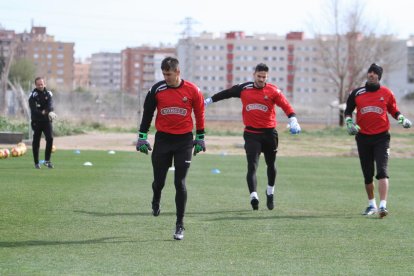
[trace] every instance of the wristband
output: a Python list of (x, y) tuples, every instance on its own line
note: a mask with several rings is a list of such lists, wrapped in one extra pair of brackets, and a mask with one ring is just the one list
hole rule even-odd
[(139, 132), (138, 135), (139, 139), (143, 140), (147, 140), (148, 134), (143, 132)]

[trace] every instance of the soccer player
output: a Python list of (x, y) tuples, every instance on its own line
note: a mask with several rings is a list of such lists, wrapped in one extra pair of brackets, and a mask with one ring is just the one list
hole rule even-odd
[[(153, 192), (152, 205), (152, 214), (157, 217), (160, 213), (160, 207), (161, 193), (165, 183), (168, 170), (174, 160), (175, 173), (174, 182), (176, 193), (175, 199), (176, 207), (176, 228), (173, 237), (177, 240), (182, 240), (184, 236), (184, 216), (187, 200), (186, 177), (192, 158), (192, 150), (194, 146), (194, 156), (198, 153), (206, 150), (204, 139), (204, 126), (205, 114), (204, 99), (198, 87), (192, 83), (181, 79), (180, 74), (179, 62), (176, 58), (168, 57), (162, 61), (161, 65), (164, 81), (161, 81), (152, 86), (145, 99), (143, 116), (139, 130), (139, 135), (136, 147), (137, 151), (147, 154), (152, 149), (147, 139), (148, 131), (150, 127), (155, 109), (157, 109), (157, 114), (155, 122), (156, 131), (154, 145), (154, 150), (151, 157), (152, 161), (154, 179), (152, 185)], [(196, 136), (193, 141), (193, 124), (192, 113), (194, 113), (196, 124)]]
[[(389, 189), (388, 163), (390, 144), (390, 123), (388, 117), (387, 112), (401, 124), (405, 128), (410, 128), (412, 124), (409, 120), (404, 117), (399, 110), (394, 95), (390, 89), (380, 84), (383, 68), (374, 63), (369, 68), (367, 74), (367, 80), (365, 85), (352, 91), (348, 97), (345, 112), (345, 119), (348, 133), (355, 136), (361, 166), (365, 184), (365, 188), (368, 198), (368, 206), (362, 214), (369, 216), (378, 213), (380, 219), (388, 215), (387, 205), (388, 187)], [(380, 201), (378, 212), (376, 201), (374, 195), (374, 184), (373, 179), (375, 170), (374, 165), (376, 166), (376, 173), (375, 177), (378, 181)], [(352, 118), (352, 114), (355, 108), (357, 109), (356, 118), (356, 124)]]
[(29, 97), (29, 105), (31, 112), (31, 126), (34, 132), (33, 133), (32, 149), (35, 166), (36, 169), (41, 169), (39, 162), (39, 154), (40, 142), (42, 133), (44, 134), (46, 142), (45, 155), (45, 160), (44, 165), (48, 168), (52, 169), (54, 167), (51, 161), (51, 155), (53, 144), (53, 132), (52, 121), (58, 116), (53, 112), (54, 110), (52, 96), (53, 96), (52, 92), (46, 89), (45, 82), (42, 77), (37, 77), (34, 82), (35, 84), (35, 89), (31, 93)]
[(267, 82), (269, 69), (267, 65), (260, 63), (255, 68), (253, 76), (254, 81), (242, 83), (217, 93), (210, 98), (205, 99), (205, 106), (226, 99), (234, 97), (240, 98), (243, 106), (242, 112), (243, 122), (245, 126), (243, 137), (245, 141), (245, 149), (247, 160), (247, 183), (250, 196), (250, 202), (253, 210), (259, 210), (259, 197), (257, 193), (257, 183), (256, 172), (258, 165), (260, 154), (263, 152), (267, 168), (267, 178), (268, 182), (266, 191), (267, 207), (271, 211), (274, 207), (274, 196), (277, 170), (275, 164), (278, 145), (278, 133), (275, 128), (277, 126), (275, 105), (281, 107), (289, 119), (290, 133), (296, 134), (300, 133), (301, 129), (296, 117), (294, 110), (280, 89), (276, 86)]

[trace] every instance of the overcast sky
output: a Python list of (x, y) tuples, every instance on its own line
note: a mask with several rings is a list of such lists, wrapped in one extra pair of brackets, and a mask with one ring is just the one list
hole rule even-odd
[[(304, 31), (307, 37), (311, 37), (316, 25), (321, 25), (326, 14), (325, 9), (330, 0), (263, 0), (257, 1), (231, 0), (100, 0), (0, 0), (0, 23), (4, 29), (13, 29), (18, 33), (25, 31), (30, 31), (31, 26), (46, 26), (48, 34), (54, 35), (56, 40), (66, 42), (75, 42), (75, 58), (85, 58), (94, 53), (103, 51), (118, 52), (127, 47), (134, 47), (146, 44), (159, 47), (160, 43), (175, 45), (185, 28), (183, 22), (186, 17), (191, 17), (196, 23), (192, 27), (195, 32), (205, 31), (219, 33), (231, 31), (244, 31), (248, 34), (259, 33), (274, 33), (283, 35), (290, 31)], [(414, 34), (414, 2), (410, 0), (358, 0), (364, 4), (364, 10), (368, 21), (380, 31), (394, 34), (402, 38), (408, 38), (410, 34)], [(354, 0), (341, 0), (348, 6), (355, 2)]]

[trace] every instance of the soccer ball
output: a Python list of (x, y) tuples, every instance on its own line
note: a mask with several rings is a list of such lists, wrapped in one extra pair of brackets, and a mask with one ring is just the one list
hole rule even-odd
[(21, 142), (17, 144), (17, 147), (20, 148), (26, 148), (26, 144), (22, 142)]
[(26, 153), (27, 149), (26, 144), (22, 142), (20, 143), (19, 144), (18, 142), (17, 147), (20, 153), (20, 156), (24, 155)]
[(22, 155), (21, 152), (23, 152), (19, 149), (21, 148), (15, 147), (13, 148), (12, 148), (11, 152), (11, 156), (13, 157), (17, 157)]
[(53, 145), (52, 148), (51, 152), (53, 153), (57, 151), (55, 150), (57, 150), (55, 145)]

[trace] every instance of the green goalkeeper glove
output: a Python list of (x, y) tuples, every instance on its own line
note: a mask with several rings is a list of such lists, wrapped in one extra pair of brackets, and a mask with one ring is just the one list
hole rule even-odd
[(147, 139), (148, 135), (149, 134), (145, 133), (139, 132), (138, 139), (136, 146), (136, 150), (143, 153), (148, 154), (148, 151), (151, 151), (152, 149), (150, 144)]
[(194, 151), (193, 155), (196, 156), (199, 152), (203, 151), (204, 153), (206, 150), (206, 148), (204, 140), (204, 134), (196, 134), (196, 138), (193, 142)]
[(398, 123), (402, 125), (404, 129), (405, 128), (410, 128), (412, 125), (411, 121), (406, 118), (401, 114), (400, 114), (397, 119), (398, 119)]
[(347, 117), (345, 123), (346, 121), (347, 130), (349, 135), (355, 135), (359, 132), (360, 128), (357, 124), (356, 125), (351, 117)]

